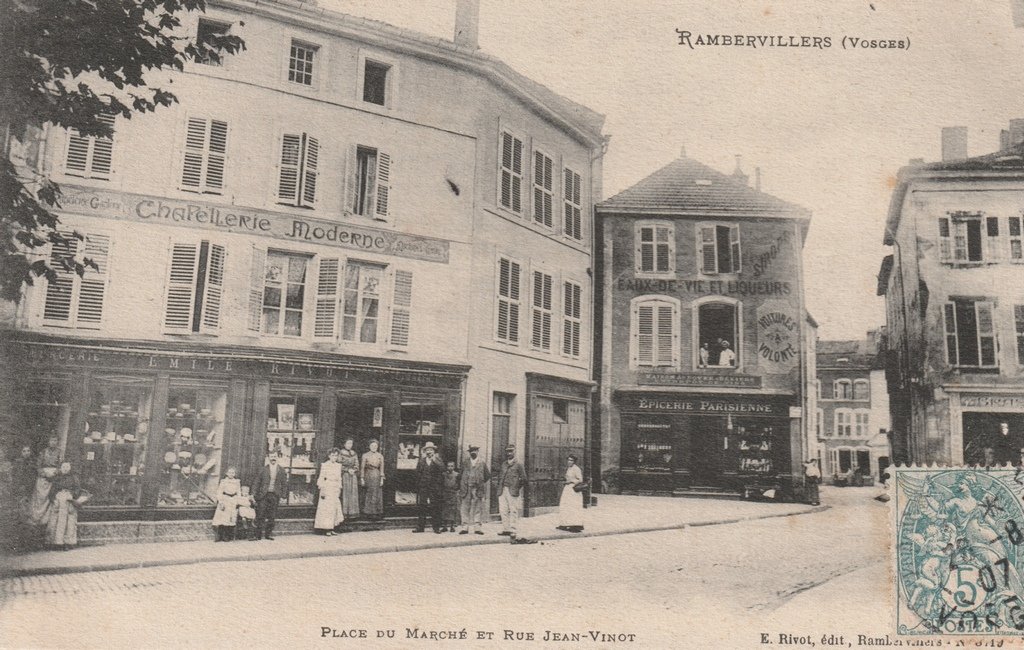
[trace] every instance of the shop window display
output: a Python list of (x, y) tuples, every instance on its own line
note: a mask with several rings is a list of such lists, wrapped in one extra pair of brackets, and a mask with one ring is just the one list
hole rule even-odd
[(35, 454), (46, 448), (49, 436), (57, 436), (60, 441), (60, 448), (64, 450), (66, 445), (70, 414), (68, 391), (66, 383), (56, 380), (33, 380), (25, 383), (22, 389), (18, 406), (17, 426), (14, 432), (15, 447), (30, 446)]
[(438, 455), (443, 456), (442, 444), (446, 428), (444, 397), (428, 395), (416, 396), (404, 395), (401, 403), (397, 459), (397, 468), (399, 472), (396, 484), (395, 501), (396, 505), (412, 505), (416, 503), (415, 470), (420, 458), (424, 444), (429, 441), (440, 451)]
[(772, 427), (753, 427), (737, 426), (734, 432), (737, 439), (739, 472), (747, 474), (768, 475), (774, 472), (773, 454), (774, 436)]
[(214, 505), (221, 471), (221, 459), (227, 398), (225, 389), (218, 387), (181, 386), (172, 384), (168, 395), (166, 425), (163, 434), (158, 499), (158, 506)]
[(671, 425), (665, 423), (639, 422), (635, 433), (633, 447), (633, 460), (635, 469), (642, 471), (668, 471), (672, 470), (673, 450)]
[(151, 385), (148, 380), (125, 378), (101, 378), (92, 383), (82, 448), (82, 487), (92, 494), (90, 506), (131, 506), (140, 504), (142, 478), (146, 471), (145, 453), (149, 432), (151, 400)]
[(319, 413), (319, 398), (293, 394), (275, 394), (271, 395), (268, 415), (266, 437), (266, 453), (275, 455), (288, 476), (287, 505), (313, 505), (316, 487), (316, 474), (319, 463), (314, 453)]

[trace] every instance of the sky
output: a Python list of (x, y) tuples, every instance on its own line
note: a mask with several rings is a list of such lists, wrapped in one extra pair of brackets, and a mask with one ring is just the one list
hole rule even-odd
[[(911, 159), (939, 160), (942, 126), (967, 126), (970, 156), (994, 152), (1010, 118), (1024, 117), (1024, 29), (1013, 26), (1010, 0), (776, 0), (617, 0), (480, 0), (480, 47), (525, 75), (606, 116), (605, 132), (612, 137), (604, 162), (604, 198), (612, 196), (678, 157), (683, 146), (688, 156), (726, 173), (732, 171), (740, 154), (745, 173), (762, 168), (762, 190), (809, 209), (814, 214), (804, 249), (807, 307), (819, 323), (822, 339), (856, 338), (884, 323), (884, 299), (875, 296), (877, 270), (887, 249), (880, 243), (896, 172)], [(450, 39), (454, 28), (455, 0), (320, 0), (319, 6)], [(696, 33), (830, 37), (831, 48), (687, 47), (679, 44), (677, 29)], [(908, 49), (842, 49), (842, 37), (909, 41)]]

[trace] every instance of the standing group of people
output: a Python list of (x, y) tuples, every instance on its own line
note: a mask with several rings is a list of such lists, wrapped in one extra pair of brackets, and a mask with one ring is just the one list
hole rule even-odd
[[(370, 519), (378, 520), (383, 518), (384, 459), (377, 440), (370, 440), (368, 451), (360, 457), (353, 449), (354, 439), (347, 438), (342, 448), (335, 447), (329, 452), (327, 460), (321, 465), (317, 481), (319, 495), (314, 522), (314, 531), (332, 537), (345, 520), (363, 515)], [(363, 504), (360, 508), (360, 487), (363, 493)]]

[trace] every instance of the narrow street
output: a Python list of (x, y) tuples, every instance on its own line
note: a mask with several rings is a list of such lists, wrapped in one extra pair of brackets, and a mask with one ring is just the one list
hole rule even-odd
[[(0, 610), (0, 635), (10, 647), (109, 646), (112, 633), (118, 646), (158, 645), (213, 646), (248, 644), (258, 648), (288, 644), (304, 647), (321, 641), (322, 625), (343, 636), (322, 639), (342, 647), (439, 645), (408, 631), (468, 631), (463, 647), (499, 647), (532, 633), (540, 647), (557, 647), (554, 634), (581, 634), (580, 644), (594, 647), (623, 642), (621, 635), (634, 634), (634, 647), (756, 647), (760, 641), (751, 631), (761, 624), (773, 637), (787, 631), (787, 603), (802, 599), (794, 615), (830, 610), (845, 624), (878, 636), (889, 630), (887, 614), (891, 600), (888, 583), (872, 584), (857, 576), (885, 575), (887, 506), (872, 499), (877, 489), (826, 490), (824, 501), (834, 507), (812, 514), (656, 532), (552, 541), (530, 546), (496, 545), (282, 561), (219, 563), (13, 579), (2, 585), (8, 597)], [(739, 637), (731, 636), (731, 621), (742, 622), (747, 630)], [(366, 640), (344, 637), (352, 629), (368, 631)], [(41, 624), (32, 612), (48, 612), (53, 625)], [(394, 630), (394, 638), (374, 638), (378, 630)], [(495, 633), (492, 640), (476, 638), (478, 631)], [(850, 604), (863, 619), (849, 620)], [(679, 630), (692, 630), (694, 636), (681, 638)], [(830, 588), (834, 581), (855, 587)]]

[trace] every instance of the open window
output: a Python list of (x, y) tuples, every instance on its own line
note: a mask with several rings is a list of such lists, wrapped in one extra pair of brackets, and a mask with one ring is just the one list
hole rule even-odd
[(740, 344), (739, 338), (740, 327), (739, 316), (740, 312), (738, 303), (713, 301), (697, 305), (697, 368), (738, 368), (741, 361), (739, 356)]

